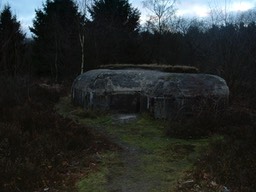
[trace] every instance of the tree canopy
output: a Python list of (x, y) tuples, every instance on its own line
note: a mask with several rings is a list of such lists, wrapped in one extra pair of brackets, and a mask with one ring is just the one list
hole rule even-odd
[(87, 50), (89, 51), (88, 56), (93, 63), (98, 64), (121, 63), (129, 61), (129, 59), (133, 55), (132, 51), (136, 47), (135, 42), (136, 35), (138, 34), (140, 13), (138, 10), (132, 7), (128, 0), (95, 0), (95, 1), (89, 11), (92, 19), (88, 22), (89, 38), (89, 42)]
[(43, 9), (36, 10), (36, 16), (33, 21), (33, 25), (30, 29), (33, 34), (33, 37), (35, 41), (34, 53), (35, 59), (37, 63), (36, 69), (38, 74), (45, 75), (50, 75), (55, 78), (56, 82), (58, 80), (60, 74), (64, 75), (68, 71), (74, 71), (74, 73), (78, 73), (79, 69), (79, 58), (80, 60), (79, 51), (79, 39), (78, 32), (80, 23), (82, 18), (75, 4), (72, 0), (52, 0), (54, 1), (47, 0), (45, 4), (43, 4)]
[(23, 69), (21, 68), (22, 62), (22, 54), (24, 46), (24, 40), (25, 36), (22, 31), (21, 28), (20, 24), (17, 20), (15, 15), (12, 14), (11, 9), (9, 5), (6, 5), (0, 13), (0, 72), (2, 73), (15, 75), (19, 71)]
[(131, 4), (126, 0), (96, 0), (93, 5), (91, 9), (89, 11), (91, 15), (92, 18), (92, 22), (97, 26), (103, 28), (103, 30), (109, 29), (110, 30), (117, 29), (123, 32), (133, 32), (137, 30), (138, 30), (139, 24), (140, 13), (138, 9), (132, 8)]
[(161, 34), (164, 32), (170, 31), (170, 26), (171, 21), (175, 15), (176, 10), (175, 8), (176, 0), (143, 0), (143, 4), (145, 8), (146, 8), (151, 12), (149, 20), (147, 22), (149, 26), (150, 24), (151, 29), (153, 32), (157, 32)]

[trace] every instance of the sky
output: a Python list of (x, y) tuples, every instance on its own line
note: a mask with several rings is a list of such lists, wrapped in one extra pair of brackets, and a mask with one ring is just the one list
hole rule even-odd
[[(177, 0), (177, 15), (187, 17), (204, 17), (208, 16), (211, 7), (224, 7), (223, 3), (227, 2), (229, 11), (245, 11), (250, 9), (256, 6), (256, 0)], [(0, 0), (0, 6), (3, 7), (7, 2), (11, 7), (12, 11), (16, 16), (18, 21), (20, 21), (23, 31), (29, 36), (31, 35), (28, 28), (32, 25), (32, 21), (35, 16), (35, 9), (41, 9), (42, 5), (45, 0)], [(145, 21), (150, 13), (144, 8), (142, 4), (142, 0), (129, 0), (133, 7), (138, 8), (141, 12), (141, 21)]]

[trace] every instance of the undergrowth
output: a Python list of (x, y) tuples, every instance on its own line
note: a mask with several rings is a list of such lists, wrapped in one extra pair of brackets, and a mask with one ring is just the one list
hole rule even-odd
[(236, 132), (236, 134), (225, 135), (224, 139), (215, 141), (209, 146), (209, 150), (201, 157), (197, 164), (197, 168), (195, 173), (195, 177), (200, 180), (204, 177), (205, 173), (209, 174), (208, 181), (213, 180), (222, 185), (227, 186), (231, 191), (238, 192), (251, 192), (255, 191), (256, 185), (256, 153), (254, 147), (256, 143), (256, 134), (255, 127), (251, 126), (243, 126), (239, 127), (233, 127), (233, 132)]
[(98, 171), (91, 173), (77, 184), (79, 191), (119, 191), (127, 189), (131, 191), (173, 191), (178, 180), (183, 177), (186, 171), (191, 169), (194, 163), (199, 156), (201, 149), (205, 147), (208, 142), (208, 139), (189, 140), (168, 138), (164, 133), (165, 121), (156, 120), (147, 114), (140, 114), (137, 119), (130, 122), (122, 123), (117, 120), (115, 115), (111, 116), (111, 114), (99, 115), (95, 118), (85, 117), (87, 113), (93, 112), (84, 112), (82, 108), (72, 106), (70, 98), (66, 97), (61, 99), (56, 106), (57, 111), (64, 116), (70, 117), (80, 124), (90, 125), (94, 130), (96, 129), (106, 135), (123, 150), (110, 154), (102, 153), (98, 154), (100, 165)]
[[(60, 117), (53, 109), (54, 105), (65, 91), (57, 90), (51, 86), (36, 84), (30, 85), (17, 82), (17, 79), (11, 78), (1, 84), (1, 90), (6, 89), (5, 93), (1, 92), (0, 127), (0, 192), (21, 191), (41, 191), (45, 190), (60, 191), (75, 191), (75, 184), (77, 180), (87, 174), (89, 165), (95, 161), (91, 155), (102, 150), (111, 148), (112, 144), (105, 138), (99, 135), (92, 134), (86, 127), (76, 124), (71, 120)], [(11, 102), (9, 106), (7, 102)]]
[(250, 192), (255, 191), (256, 185), (256, 153), (254, 147), (256, 143), (256, 122), (255, 114), (247, 110), (243, 110), (239, 109), (235, 106), (218, 114), (210, 113), (205, 113), (202, 115), (189, 119), (181, 121), (171, 121), (168, 126), (167, 133), (170, 137), (175, 137), (188, 139), (192, 139), (212, 136), (213, 135), (220, 135), (219, 139), (212, 141), (209, 145), (208, 149), (204, 151), (196, 164), (196, 167), (193, 174), (197, 184), (191, 186), (193, 187), (206, 185), (209, 186), (213, 183), (217, 183), (214, 191), (218, 191), (220, 185), (231, 191), (238, 192)]

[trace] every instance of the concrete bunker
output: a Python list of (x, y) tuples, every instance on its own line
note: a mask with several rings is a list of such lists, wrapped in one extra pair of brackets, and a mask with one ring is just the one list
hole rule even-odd
[(112, 111), (120, 113), (134, 113), (149, 112), (156, 118), (160, 118), (169, 119), (181, 115), (189, 116), (199, 112), (205, 108), (216, 108), (220, 109), (225, 107), (228, 104), (229, 90), (225, 80), (217, 76), (206, 74), (180, 73), (171, 73), (152, 70), (138, 69), (95, 69), (78, 76), (74, 81), (72, 87), (72, 99), (73, 103), (82, 106), (86, 110), (97, 110)]

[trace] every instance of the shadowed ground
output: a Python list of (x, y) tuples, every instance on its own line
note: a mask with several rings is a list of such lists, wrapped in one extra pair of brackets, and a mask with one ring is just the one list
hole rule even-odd
[(199, 155), (199, 151), (208, 143), (208, 140), (189, 140), (171, 139), (165, 136), (165, 131), (166, 121), (155, 120), (146, 115), (141, 115), (136, 119), (134, 119), (130, 122), (123, 123), (118, 120), (115, 115), (101, 115), (97, 117), (85, 112), (80, 108), (74, 108), (70, 103), (70, 98), (65, 98), (58, 104), (57, 109), (62, 115), (70, 118), (79, 123), (89, 125), (93, 131), (103, 134), (120, 147), (120, 150), (113, 152), (107, 152), (103, 154), (98, 154), (98, 161), (100, 164), (98, 171), (91, 173), (77, 184), (79, 191), (83, 192), (94, 191), (111, 191), (130, 192), (171, 191), (176, 191), (179, 184), (193, 167), (193, 164)]

